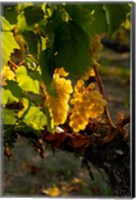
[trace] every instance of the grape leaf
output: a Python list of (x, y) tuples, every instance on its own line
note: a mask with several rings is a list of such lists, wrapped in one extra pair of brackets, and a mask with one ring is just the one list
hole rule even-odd
[(19, 15), (18, 13), (17, 20), (17, 28), (22, 32), (28, 30), (33, 30), (33, 28), (32, 27), (27, 25), (26, 19), (22, 11)]
[[(90, 12), (91, 12), (95, 9), (96, 5), (94, 2), (89, 2), (91, 3), (83, 4), (82, 3), (82, 7), (86, 9)], [(98, 5), (98, 4), (97, 3), (97, 5)]]
[(6, 65), (10, 58), (11, 53), (15, 52), (14, 51), (14, 49), (20, 49), (20, 48), (16, 41), (15, 40), (15, 39), (12, 32), (11, 31), (11, 25), (9, 23), (4, 17), (0, 16), (1, 26), (2, 24), (2, 29), (0, 33), (0, 37), (2, 42), (1, 49), (1, 54), (3, 58), (3, 63)]
[(48, 49), (47, 49), (43, 51), (42, 52), (40, 56), (40, 66), (41, 68), (43, 81), (46, 86), (47, 92), (51, 95), (56, 96), (56, 89), (54, 83), (54, 81), (52, 79), (55, 66), (54, 61), (54, 55), (52, 53), (52, 49), (50, 48)]
[(100, 34), (106, 32), (107, 32), (108, 28), (108, 22), (107, 24), (106, 14), (103, 8), (103, 4), (95, 4), (94, 7), (93, 11), (95, 12), (92, 15), (93, 20), (92, 21), (91, 25), (89, 25), (86, 27), (86, 31), (92, 35), (93, 34)]
[(31, 101), (36, 105), (39, 104), (37, 103), (43, 104), (43, 100), (41, 96), (41, 95), (36, 94), (32, 92), (25, 92), (25, 97), (29, 99)]
[(14, 135), (13, 134), (13, 133), (15, 129), (15, 125), (8, 124), (4, 124), (4, 131), (3, 129), (4, 135), (4, 141), (7, 143), (9, 148), (13, 148), (16, 141), (16, 139)]
[(42, 51), (40, 57), (40, 62), (39, 62), (41, 69), (42, 73), (42, 77), (44, 82), (46, 86), (50, 85), (50, 81), (51, 83), (53, 73), (51, 69), (51, 59), (52, 55), (51, 53), (51, 49), (46, 49)]
[(35, 106), (31, 106), (28, 113), (26, 114), (23, 120), (23, 121), (29, 125), (30, 126), (37, 130), (42, 129), (43, 129), (43, 126), (45, 126), (47, 121), (46, 117), (43, 112), (39, 110), (39, 108)]
[(55, 129), (54, 124), (55, 123), (53, 123), (51, 115), (48, 109), (49, 108), (44, 108), (44, 110), (43, 111), (47, 118), (47, 130), (51, 133), (55, 132), (54, 131), (54, 127)]
[(22, 119), (23, 119), (26, 114), (27, 114), (29, 110), (31, 105), (31, 101), (27, 98), (22, 98), (23, 108), (24, 109), (21, 109), (18, 113), (18, 117)]
[(131, 5), (128, 3), (123, 3), (125, 4), (121, 4), (121, 6), (125, 13), (129, 13), (131, 10)]
[(42, 80), (41, 72), (40, 71), (39, 72), (40, 68), (37, 68), (37, 70), (30, 70), (32, 69), (28, 70), (28, 74), (33, 80), (37, 80), (41, 82)]
[(54, 42), (55, 32), (54, 32), (63, 22), (61, 15), (61, 12), (60, 12), (58, 7), (55, 8), (55, 9), (51, 6), (49, 10), (51, 10), (52, 13), (50, 17), (49, 17), (45, 20), (39, 23), (40, 32), (43, 33), (41, 34), (47, 38), (46, 43), (47, 48), (51, 48)]
[(16, 110), (6, 109), (7, 108), (3, 109), (3, 120), (4, 124), (11, 125), (15, 125), (17, 118), (17, 114)]
[[(32, 25), (29, 25), (27, 22), (27, 21), (26, 17), (24, 13), (24, 10), (30, 7), (33, 7), (33, 3), (28, 2), (23, 4), (19, 3), (21, 4), (18, 3), (18, 9), (19, 13), (18, 11), (17, 22), (17, 28), (21, 31), (19, 32), (28, 31), (34, 31), (33, 28), (34, 28), (32, 23)], [(31, 15), (28, 20), (29, 20), (33, 17)]]
[(79, 26), (78, 26), (72, 22), (66, 23), (66, 22), (58, 28), (55, 34), (54, 49), (55, 54), (56, 52), (55, 61), (55, 67), (64, 67), (66, 71), (70, 72), (73, 75), (77, 76), (81, 76), (87, 71), (91, 64), (91, 59), (89, 53), (90, 39), (88, 34)]
[(91, 24), (92, 23), (92, 19), (93, 19), (90, 11), (83, 6), (79, 4), (80, 5), (76, 4), (69, 4), (65, 6), (64, 7), (68, 13), (70, 17), (70, 20), (74, 21), (76, 24), (84, 28), (85, 27)]
[(37, 5), (38, 6), (29, 6), (24, 9), (24, 15), (26, 19), (26, 21), (29, 27), (30, 26), (31, 26), (43, 19), (44, 15), (44, 13), (41, 7)]
[(98, 33), (96, 34), (102, 33), (107, 31), (108, 26), (106, 16), (106, 14), (103, 8), (103, 4), (87, 4), (83, 5), (67, 5), (65, 9), (66, 9), (70, 16), (70, 17), (72, 20), (73, 21), (80, 26), (82, 26), (87, 33), (89, 34), (93, 34)]
[[(53, 87), (52, 76), (55, 68), (58, 67), (64, 67), (66, 71), (70, 72), (73, 75), (78, 76), (82, 76), (87, 70), (91, 64), (91, 59), (89, 53), (89, 51), (90, 39), (88, 35), (82, 28), (75, 25), (74, 26), (72, 22), (69, 23), (71, 24), (64, 23), (56, 30), (55, 34), (54, 49), (50, 48), (46, 49), (47, 50), (42, 51), (40, 58), (40, 65), (43, 79), (48, 91), (54, 95), (55, 95), (55, 88)], [(55, 54), (56, 51), (56, 56)]]
[(15, 127), (17, 119), (17, 111), (15, 110), (8, 109), (4, 108), (3, 111), (3, 119), (4, 131), (3, 129), (4, 133), (4, 138), (6, 142), (6, 144), (7, 142), (9, 146), (11, 149), (14, 145), (15, 141), (14, 135), (12, 134), (15, 129)]
[(28, 47), (30, 54), (32, 54), (36, 59), (38, 52), (38, 39), (36, 35), (33, 31), (23, 31), (22, 34), (24, 38), (28, 45)]
[(9, 103), (15, 102), (19, 102), (19, 99), (13, 95), (11, 91), (8, 89), (1, 88), (3, 89), (1, 89), (2, 97), (2, 102), (3, 106), (4, 106)]
[(6, 19), (11, 23), (9, 24), (16, 24), (17, 22), (17, 5), (11, 5), (7, 4), (9, 5), (4, 5), (3, 8), (3, 14)]
[(19, 123), (17, 127), (16, 128), (17, 131), (22, 131), (23, 129), (23, 133), (29, 134), (27, 133), (32, 134), (30, 133), (35, 134), (38, 136), (43, 132), (39, 129), (39, 130), (34, 129), (33, 127), (28, 125), (28, 124), (23, 121), (19, 121)]
[(105, 9), (107, 17), (108, 24), (109, 26), (108, 30), (109, 36), (113, 34), (116, 30), (116, 29), (120, 27), (121, 23), (126, 19), (126, 15), (128, 11), (128, 7), (125, 6), (121, 4), (105, 4)]
[(23, 122), (27, 124), (27, 126), (29, 126), (38, 131), (38, 130), (42, 130), (43, 128), (43, 126), (45, 126), (47, 122), (46, 115), (35, 105), (27, 99), (25, 98), (23, 98), (23, 104), (24, 108), (20, 111), (19, 111), (18, 115), (20, 119), (21, 118)]
[(32, 92), (36, 94), (39, 94), (40, 92), (40, 90), (39, 81), (35, 80), (32, 79), (29, 75), (26, 68), (27, 67), (21, 66), (16, 70), (16, 75), (18, 84), (23, 90)]
[(5, 89), (10, 90), (10, 91), (14, 97), (19, 98), (23, 97), (24, 95), (22, 89), (21, 89), (16, 81), (8, 80), (6, 81), (7, 85), (6, 84)]

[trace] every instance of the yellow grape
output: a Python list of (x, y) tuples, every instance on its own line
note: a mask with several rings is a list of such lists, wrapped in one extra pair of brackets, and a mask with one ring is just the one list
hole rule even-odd
[(14, 80), (15, 79), (15, 75), (13, 71), (11, 70), (9, 66), (4, 66), (1, 73), (2, 84), (1, 82), (2, 86), (6, 85), (6, 80)]
[(71, 108), (70, 122), (69, 124), (71, 128), (72, 128), (74, 132), (79, 132), (80, 130), (84, 130), (88, 123), (90, 118), (94, 119), (99, 117), (103, 114), (104, 110), (104, 106), (106, 105), (106, 102), (103, 97), (97, 89), (94, 83), (89, 84), (86, 88), (84, 85), (84, 81), (83, 80), (79, 80), (76, 85), (74, 89), (74, 91), (72, 99), (71, 98), (70, 102), (73, 106), (72, 110)]
[(68, 114), (69, 107), (68, 103), (70, 98), (70, 95), (72, 92), (73, 91), (71, 81), (64, 78), (68, 75), (67, 71), (66, 73), (63, 68), (58, 68), (60, 69), (56, 69), (53, 77), (54, 79), (56, 90), (58, 95), (54, 96), (49, 95), (46, 91), (46, 102), (49, 109), (50, 114), (51, 114), (54, 125), (57, 125), (64, 124), (67, 118), (67, 114)]
[(95, 75), (94, 69), (90, 68), (85, 74), (82, 78), (84, 80), (88, 80), (90, 76), (92, 77), (96, 76)]

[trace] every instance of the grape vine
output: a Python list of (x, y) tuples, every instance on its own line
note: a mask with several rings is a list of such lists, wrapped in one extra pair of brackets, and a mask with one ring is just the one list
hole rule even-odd
[[(11, 158), (10, 150), (14, 145), (19, 135), (26, 137), (31, 141), (41, 156), (44, 154), (43, 141), (54, 147), (61, 148), (71, 151), (76, 151), (83, 156), (87, 157), (86, 150), (90, 148), (90, 143), (94, 149), (93, 140), (96, 144), (98, 139), (98, 143), (105, 144), (115, 139), (117, 135), (124, 135), (124, 124), (121, 123), (126, 119), (121, 119), (119, 123), (114, 124), (111, 119), (108, 108), (108, 102), (106, 98), (100, 77), (99, 70), (102, 67), (99, 62), (99, 53), (103, 47), (101, 42), (104, 37), (112, 37), (120, 26), (124, 26), (125, 22), (129, 20), (132, 5), (127, 3), (123, 4), (114, 4), (114, 10), (111, 4), (104, 3), (96, 4), (92, 3), (86, 4), (74, 4), (62, 3), (58, 4), (46, 3), (25, 3), (23, 4), (17, 3), (14, 5), (3, 5), (3, 16), (0, 17), (2, 26), (0, 34), (2, 39), (3, 64), (0, 77), (0, 83), (2, 87), (0, 89), (3, 96), (1, 105), (3, 112), (2, 122), (4, 126), (3, 131), (5, 150), (6, 155)], [(12, 12), (7, 11), (12, 8)], [(125, 121), (125, 125), (130, 122)], [(129, 136), (125, 135), (125, 140)], [(70, 140), (71, 144), (66, 142)]]

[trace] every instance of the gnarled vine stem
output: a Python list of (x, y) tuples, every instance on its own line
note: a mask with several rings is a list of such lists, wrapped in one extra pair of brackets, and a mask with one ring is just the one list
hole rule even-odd
[[(100, 76), (96, 65), (93, 65), (93, 68), (95, 72), (95, 77), (100, 90), (100, 91), (105, 99), (106, 99), (105, 93), (104, 90), (102, 81)], [(107, 120), (108, 122), (111, 127), (116, 128), (116, 127), (111, 118), (107, 104), (104, 108), (104, 112), (107, 118)]]

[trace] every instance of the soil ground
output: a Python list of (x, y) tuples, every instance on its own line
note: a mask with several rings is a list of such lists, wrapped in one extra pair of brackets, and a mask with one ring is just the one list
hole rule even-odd
[[(2, 181), (3, 196), (10, 196), (21, 197), (30, 196), (37, 197), (35, 196), (45, 197), (50, 196), (55, 197), (59, 196), (64, 197), (85, 197), (112, 196), (112, 192), (110, 187), (106, 183), (103, 179), (102, 175), (98, 171), (92, 167), (94, 173), (95, 181), (91, 180), (88, 173), (86, 169), (81, 169), (81, 157), (79, 157), (70, 153), (64, 152), (57, 150), (54, 155), (50, 149), (47, 150), (45, 159), (43, 160), (39, 157), (33, 148), (26, 139), (19, 139), (12, 151), (13, 153), (13, 160), (10, 162), (7, 158), (3, 157), (2, 168)], [(123, 113), (126, 117), (130, 112), (129, 108), (130, 90), (130, 62), (128, 53), (119, 54), (105, 48), (101, 53), (100, 60), (101, 65), (100, 72), (104, 86), (107, 100), (112, 119), (115, 123), (118, 113)]]

